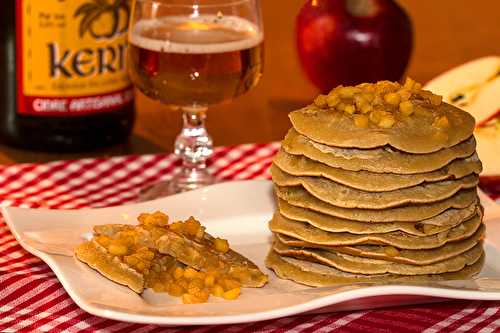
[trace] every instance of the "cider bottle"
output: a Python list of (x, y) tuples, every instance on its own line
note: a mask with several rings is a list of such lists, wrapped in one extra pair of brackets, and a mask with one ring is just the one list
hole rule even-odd
[(84, 151), (125, 141), (130, 134), (134, 120), (133, 89), (126, 72), (127, 31), (131, 5), (128, 0), (6, 0), (2, 8), (3, 27), (0, 32), (0, 72), (3, 77), (0, 87), (0, 142), (27, 149), (59, 152), (70, 151)]

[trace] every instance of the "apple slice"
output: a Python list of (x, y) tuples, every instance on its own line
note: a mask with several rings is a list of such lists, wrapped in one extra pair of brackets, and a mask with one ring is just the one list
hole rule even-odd
[(483, 126), (491, 120), (499, 115), (500, 111), (500, 56), (490, 56), (471, 61), (444, 73), (427, 83), (424, 88), (429, 90), (436, 94), (442, 95), (445, 101), (455, 105), (467, 111), (473, 115), (476, 120), (476, 126), (479, 127)]
[(468, 110), (476, 119), (476, 126), (479, 127), (486, 125), (489, 121), (500, 115), (500, 77), (497, 73), (497, 78), (493, 80), (486, 83), (477, 93), (475, 100), (472, 101)]
[(487, 176), (500, 175), (500, 165), (498, 162), (498, 148), (500, 141), (500, 130), (495, 126), (486, 126), (488, 127), (477, 128), (475, 132), (475, 136), (477, 141), (477, 145), (476, 149), (479, 157), (483, 165), (483, 170), (480, 176)]
[(455, 105), (467, 111), (473, 115), (476, 120), (476, 126), (475, 135), (477, 142), (477, 152), (483, 164), (483, 171), (481, 176), (495, 176), (500, 175), (500, 165), (497, 152), (500, 144), (500, 128), (496, 126), (485, 126), (488, 122), (497, 117), (500, 117), (500, 56), (489, 56), (472, 61), (448, 71), (429, 82), (424, 88), (432, 91), (433, 93), (442, 95), (445, 101)]

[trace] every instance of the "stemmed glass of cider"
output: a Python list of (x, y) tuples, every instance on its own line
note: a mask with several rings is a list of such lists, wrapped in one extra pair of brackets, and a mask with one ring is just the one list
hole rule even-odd
[(158, 183), (143, 191), (143, 200), (199, 188), (214, 183), (214, 178), (207, 169), (207, 160), (213, 153), (213, 143), (205, 127), (206, 112), (211, 106), (232, 100), (256, 86), (263, 72), (264, 40), (260, 0), (135, 0), (131, 20), (129, 35), (129, 56), (128, 63), (130, 77), (135, 86), (146, 95), (172, 108), (183, 110), (183, 127), (175, 142), (175, 153), (182, 159), (182, 166), (169, 181)]

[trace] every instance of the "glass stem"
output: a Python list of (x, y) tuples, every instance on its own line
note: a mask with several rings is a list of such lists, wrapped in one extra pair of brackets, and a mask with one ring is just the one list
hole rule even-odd
[(191, 190), (214, 183), (213, 177), (208, 172), (206, 163), (213, 152), (213, 142), (205, 127), (206, 112), (208, 108), (191, 107), (193, 108), (183, 108), (183, 128), (176, 140), (175, 145), (175, 152), (182, 160), (182, 166), (179, 172), (173, 180), (172, 185), (176, 187), (179, 192)]

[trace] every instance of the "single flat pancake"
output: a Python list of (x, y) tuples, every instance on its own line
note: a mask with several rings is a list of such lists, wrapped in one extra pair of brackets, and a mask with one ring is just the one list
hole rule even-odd
[[(475, 125), (474, 118), (466, 112), (446, 103), (442, 103), (440, 106), (434, 108), (431, 112), (415, 113), (408, 117), (402, 117), (399, 113), (395, 113), (396, 122), (392, 128), (381, 128), (373, 124), (366, 128), (360, 128), (355, 125), (352, 116), (347, 113), (321, 109), (313, 104), (297, 111), (291, 112), (289, 116), (293, 126), (299, 133), (317, 142), (337, 147), (356, 148), (374, 148), (389, 145), (399, 150), (411, 153), (420, 154), (435, 152), (441, 149), (451, 147), (467, 139), (472, 135)], [(444, 128), (433, 126), (436, 117), (446, 116), (450, 125)]]
[(434, 249), (421, 249), (415, 250), (401, 249), (397, 249), (392, 246), (376, 245), (363, 245), (330, 247), (309, 243), (295, 239), (285, 235), (279, 234), (275, 234), (275, 239), (286, 245), (302, 248), (321, 249), (338, 253), (344, 253), (359, 257), (378, 259), (399, 263), (415, 265), (429, 265), (439, 261), (448, 259), (460, 254), (472, 248), (480, 241), (484, 238), (485, 228), (482, 224), (475, 233), (470, 237), (460, 241), (454, 242), (449, 242), (442, 246)]
[(368, 192), (343, 185), (322, 177), (298, 176), (290, 175), (273, 165), (271, 168), (272, 181), (279, 186), (302, 186), (311, 194), (317, 198), (332, 205), (345, 208), (384, 209), (410, 204), (417, 204), (430, 203), (447, 199), (463, 189), (475, 188), (479, 182), (479, 177), (476, 175), (470, 175), (463, 178), (432, 183), (426, 183), (411, 187), (402, 189), (384, 192)]
[(97, 271), (107, 278), (115, 282), (126, 286), (138, 294), (142, 293), (145, 287), (145, 278), (143, 274), (138, 272), (124, 263), (108, 252), (105, 248), (98, 244), (94, 239), (80, 244), (75, 250), (75, 254), (76, 258)]
[(344, 185), (357, 189), (374, 192), (382, 192), (395, 190), (415, 186), (427, 182), (435, 182), (450, 179), (456, 179), (464, 177), (468, 175), (481, 173), (482, 169), (482, 165), (475, 154), (468, 158), (463, 158), (454, 160), (449, 164), (438, 170), (424, 173), (419, 173), (408, 175), (404, 175), (392, 173), (376, 173), (362, 170), (358, 171), (353, 171), (331, 167), (327, 165), (313, 160), (301, 155), (292, 155), (281, 149), (272, 161), (274, 165), (285, 172), (295, 176), (314, 176), (323, 177)]
[[(157, 252), (154, 245), (154, 238), (149, 231), (139, 226), (116, 224), (98, 225), (93, 227), (94, 234), (92, 239), (81, 244), (75, 249), (75, 255), (77, 259), (87, 264), (107, 278), (117, 283), (125, 285), (137, 293), (141, 293), (146, 288), (152, 287), (155, 281), (156, 273), (154, 270), (146, 270), (145, 267), (159, 267), (161, 271), (167, 271), (175, 267), (178, 263), (174, 258), (168, 255), (164, 255)], [(126, 249), (127, 255), (118, 255), (110, 253), (110, 245), (113, 241), (117, 241), (121, 245), (127, 244)], [(131, 260), (125, 259), (136, 258), (135, 263)], [(141, 263), (142, 267), (137, 264)]]
[(422, 221), (433, 217), (451, 208), (461, 209), (469, 206), (477, 201), (477, 192), (475, 188), (461, 191), (449, 198), (435, 203), (416, 205), (411, 205), (383, 210), (373, 209), (346, 208), (335, 206), (318, 199), (310, 194), (302, 187), (283, 187), (275, 186), (275, 192), (278, 198), (286, 201), (290, 204), (295, 206), (309, 209), (318, 212), (346, 219), (367, 222), (390, 222), (397, 221), (401, 222)]
[(482, 242), (478, 243), (470, 249), (451, 258), (427, 265), (414, 265), (397, 263), (383, 260), (352, 256), (353, 255), (318, 249), (309, 249), (287, 246), (276, 240), (273, 245), (273, 250), (281, 256), (291, 257), (302, 260), (314, 262), (335, 268), (342, 271), (357, 274), (394, 274), (409, 275), (438, 274), (458, 271), (462, 269), (466, 266), (472, 264), (478, 260), (484, 252)]
[(327, 266), (287, 257), (282, 257), (272, 250), (266, 258), (266, 266), (271, 269), (282, 279), (287, 279), (310, 286), (321, 287), (339, 284), (363, 282), (379, 282), (383, 283), (392, 282), (408, 283), (413, 282), (467, 279), (472, 277), (481, 271), (484, 263), (484, 254), (474, 263), (457, 272), (453, 272), (440, 274), (407, 276), (392, 274), (368, 275), (347, 273)]
[[(474, 234), (481, 225), (482, 215), (478, 213), (472, 218), (446, 231), (434, 235), (424, 236), (417, 236), (398, 231), (386, 233), (362, 234), (355, 234), (344, 232), (335, 233), (326, 231), (316, 228), (309, 224), (289, 219), (276, 212), (269, 223), (269, 227), (272, 232), (286, 235), (305, 242), (325, 246), (337, 246), (360, 245), (376, 245), (380, 244), (389, 245), (402, 249), (428, 249), (440, 247), (448, 242), (457, 241), (467, 238)], [(291, 244), (284, 241), (285, 244), (291, 246), (301, 246), (304, 244)]]
[(431, 235), (439, 233), (449, 229), (467, 220), (476, 214), (477, 208), (475, 205), (459, 210), (457, 209), (450, 209), (432, 218), (418, 222), (362, 222), (344, 219), (312, 211), (307, 209), (294, 206), (289, 204), (285, 200), (278, 199), (279, 212), (285, 217), (289, 219), (307, 223), (322, 230), (330, 232), (348, 232), (354, 234), (386, 233), (399, 230), (412, 235), (421, 236)]
[(379, 173), (412, 174), (430, 172), (443, 168), (455, 159), (471, 157), (471, 162), (477, 162), (477, 156), (474, 155), (476, 144), (474, 137), (471, 137), (465, 141), (449, 148), (425, 155), (404, 153), (387, 147), (383, 148), (369, 149), (348, 149), (329, 146), (315, 142), (299, 134), (292, 128), (288, 133), (282, 143), (282, 148), (288, 153), (294, 155), (302, 155), (332, 167), (353, 171), (357, 171), (364, 170)]

